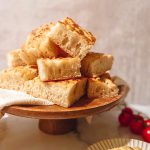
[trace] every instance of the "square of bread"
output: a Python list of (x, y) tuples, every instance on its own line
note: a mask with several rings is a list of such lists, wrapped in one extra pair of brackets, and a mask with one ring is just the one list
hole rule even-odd
[(106, 74), (104, 75), (99, 78), (89, 78), (88, 81), (88, 85), (87, 94), (89, 98), (101, 98), (114, 97), (118, 95), (119, 90), (117, 86), (117, 85), (114, 84), (111, 80), (111, 79), (108, 74)]
[(25, 82), (24, 91), (25, 91), (29, 94), (35, 97), (40, 98), (47, 99), (55, 104), (65, 107), (69, 107), (81, 98), (85, 93), (86, 81), (88, 81), (84, 78), (77, 79), (71, 80), (67, 80), (56, 82), (42, 82), (38, 77), (33, 80), (31, 80), (27, 82)]
[(47, 24), (45, 24), (34, 30), (29, 34), (26, 41), (22, 47), (22, 51), (19, 54), (20, 57), (26, 64), (31, 65), (35, 65), (37, 61), (38, 58), (53, 58), (57, 57), (58, 53), (58, 52), (60, 49), (57, 45), (52, 42), (48, 36), (48, 35), (51, 30), (51, 27), (54, 25), (51, 23)]
[(81, 76), (80, 70), (81, 64), (80, 65), (80, 60), (79, 58), (75, 58), (67, 57), (69, 58), (65, 58), (49, 59), (38, 59), (37, 62), (39, 73), (40, 79), (43, 81), (62, 80), (67, 79), (76, 78)]
[(89, 77), (97, 77), (103, 74), (107, 71), (111, 69), (112, 67), (113, 61), (113, 57), (112, 55), (99, 53), (89, 52), (84, 58), (81, 62), (81, 71), (82, 75)]
[(11, 51), (7, 54), (7, 58), (8, 66), (11, 67), (23, 66), (26, 65), (20, 57), (19, 54), (21, 50), (22, 49), (18, 49)]
[(38, 73), (37, 68), (36, 68), (33, 66), (18, 66), (20, 67), (9, 68), (4, 70), (0, 72), (0, 88), (15, 90), (22, 90), (24, 85), (24, 82), (30, 80), (31, 80), (36, 77), (37, 77)]
[(81, 59), (83, 59), (89, 51), (94, 44), (96, 40), (94, 36), (89, 32), (77, 25), (72, 19), (67, 17), (68, 18), (66, 18), (62, 20), (57, 22), (51, 29), (49, 36), (54, 43), (58, 45), (62, 49), (71, 56), (74, 57), (78, 57)]

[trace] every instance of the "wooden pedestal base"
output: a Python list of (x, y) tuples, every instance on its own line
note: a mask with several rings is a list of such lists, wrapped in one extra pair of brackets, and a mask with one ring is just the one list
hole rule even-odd
[(49, 119), (51, 120), (45, 119), (40, 119), (39, 122), (39, 129), (44, 132), (48, 134), (53, 134), (57, 135), (60, 134), (64, 134), (74, 130), (76, 130), (77, 120), (78, 119), (61, 119), (57, 120)]

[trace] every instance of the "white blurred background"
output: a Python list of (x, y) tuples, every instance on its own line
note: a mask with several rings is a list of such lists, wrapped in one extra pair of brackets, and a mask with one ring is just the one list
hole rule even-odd
[(6, 68), (7, 64), (5, 55), (9, 51), (20, 47), (26, 38), (26, 37), (31, 30), (45, 23), (58, 20), (67, 16), (70, 16), (82, 26), (86, 28), (93, 33), (97, 37), (97, 41), (93, 50), (100, 52), (108, 53), (112, 54), (115, 58), (115, 62), (112, 70), (112, 74), (118, 75), (127, 81), (131, 89), (127, 99), (128, 103), (136, 103), (145, 105), (148, 104), (150, 105), (150, 40), (150, 0), (0, 0), (0, 69)]

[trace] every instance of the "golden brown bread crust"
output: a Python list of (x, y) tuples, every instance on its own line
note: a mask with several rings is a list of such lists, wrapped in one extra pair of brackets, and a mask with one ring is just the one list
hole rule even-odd
[(81, 62), (81, 71), (82, 75), (89, 77), (98, 77), (103, 74), (107, 71), (111, 69), (112, 68), (113, 60), (113, 56), (108, 54), (98, 53), (93, 52), (89, 52), (84, 58)]
[(31, 80), (37, 76), (38, 74), (37, 67), (35, 66), (17, 66), (19, 67), (10, 68), (6, 69), (2, 71), (1, 71), (0, 75), (4, 75), (4, 76), (8, 75), (13, 77), (14, 78), (18, 78), (26, 80)]
[(3, 88), (15, 90), (22, 90), (24, 83), (25, 82), (29, 80), (31, 80), (35, 78), (38, 74), (37, 68), (33, 66), (21, 66), (17, 67), (6, 69), (0, 72), (0, 88)]
[(56, 82), (58, 81), (52, 82), (42, 82), (38, 77), (33, 80), (31, 80), (27, 82), (25, 82), (24, 89), (27, 93), (35, 97), (37, 97), (47, 99), (51, 101), (55, 104), (65, 107), (69, 107), (73, 104), (80, 99), (80, 97), (84, 95), (85, 94), (86, 80), (87, 82), (86, 78), (77, 79), (71, 80), (67, 80)]
[(25, 62), (22, 62), (24, 61), (20, 58), (19, 54), (21, 50), (22, 49), (17, 49), (12, 51), (11, 51), (7, 54), (7, 58), (8, 66), (11, 67), (23, 66), (26, 65)]
[(80, 60), (79, 58), (75, 58), (67, 57), (69, 58), (65, 58), (49, 59), (38, 59), (37, 62), (39, 73), (40, 78), (42, 81), (46, 81), (61, 80), (71, 79), (81, 77), (80, 68), (81, 67)]
[(74, 57), (78, 57), (81, 59), (83, 59), (89, 51), (94, 44), (96, 40), (94, 36), (89, 32), (88, 32), (84, 29), (80, 27), (71, 19), (67, 17), (61, 21), (58, 21), (51, 29), (51, 33), (50, 31), (49, 36), (54, 43), (58, 45), (59, 45), (59, 47), (71, 56)]
[(118, 95), (119, 90), (117, 86), (117, 85), (114, 84), (110, 78), (108, 74), (106, 74), (104, 75), (99, 78), (89, 78), (88, 81), (88, 87), (87, 94), (89, 98), (99, 98), (114, 97)]
[(52, 42), (48, 36), (48, 35), (51, 30), (51, 28), (53, 25), (54, 24), (51, 23), (43, 25), (36, 29), (31, 32), (27, 38), (27, 39), (23, 46), (22, 45), (22, 50), (20, 54), (20, 57), (26, 64), (31, 65), (35, 65), (38, 58), (53, 58), (57, 57), (58, 53), (58, 52), (60, 49), (57, 45)]
[(82, 37), (86, 39), (86, 41), (90, 44), (94, 44), (96, 40), (96, 39), (91, 32), (89, 32), (82, 28), (70, 18), (68, 17), (64, 18), (62, 21), (58, 21), (63, 24), (70, 30), (77, 33), (82, 36)]
[[(48, 23), (50, 24), (46, 24), (42, 25), (36, 29), (34, 29), (31, 33), (30, 39), (31, 38), (33, 40), (38, 40), (38, 39), (43, 37), (43, 33), (46, 33), (50, 31), (52, 29), (50, 28), (54, 26), (54, 24), (52, 23)], [(29, 39), (29, 41), (30, 41), (30, 40)]]

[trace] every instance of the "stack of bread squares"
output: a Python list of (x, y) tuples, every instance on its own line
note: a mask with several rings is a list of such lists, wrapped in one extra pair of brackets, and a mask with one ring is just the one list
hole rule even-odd
[(52, 23), (46, 24), (32, 31), (27, 38), (27, 39), (21, 48), (12, 51), (8, 53), (8, 63), (9, 69), (3, 70), (0, 74), (0, 88), (11, 89), (16, 90), (23, 91), (35, 97), (47, 99), (58, 105), (65, 107), (70, 107), (83, 96), (86, 95), (90, 98), (98, 98), (112, 97), (117, 96), (119, 90), (117, 86), (113, 82), (108, 72), (111, 68), (113, 63), (113, 57), (107, 54), (90, 52), (90, 51), (96, 40), (94, 36), (89, 32), (77, 25), (72, 19), (68, 17), (56, 23)]

